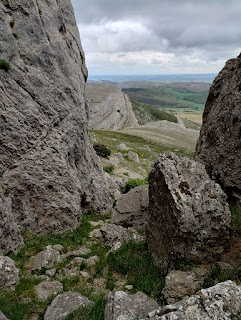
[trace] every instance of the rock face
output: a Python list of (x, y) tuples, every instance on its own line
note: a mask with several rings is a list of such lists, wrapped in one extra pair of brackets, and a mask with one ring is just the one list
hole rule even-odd
[(86, 93), (89, 103), (89, 108), (90, 112), (89, 119), (89, 129), (106, 130), (118, 130), (127, 127), (138, 127), (138, 122), (133, 112), (131, 103), (128, 97), (123, 93), (119, 87), (114, 85), (100, 84), (95, 84), (91, 83), (87, 85), (86, 89)]
[(68, 315), (81, 308), (82, 307), (90, 306), (92, 303), (88, 298), (83, 296), (79, 293), (75, 292), (63, 292), (65, 293), (59, 295), (54, 299), (49, 307), (48, 307), (46, 312), (44, 316), (44, 320), (60, 320), (65, 319)]
[(0, 190), (0, 250), (1, 250), (3, 254), (7, 254), (10, 252), (16, 252), (17, 248), (23, 245), (23, 239), (20, 234), (19, 229), (19, 228), (14, 220), (12, 209), (12, 203), (11, 199)]
[(241, 80), (240, 76), (241, 70), (241, 55), (235, 59), (229, 60), (214, 81), (210, 90), (203, 116), (203, 123), (196, 149), (195, 159), (204, 164), (208, 173), (212, 179), (219, 183), (228, 196), (229, 201), (233, 204), (239, 204), (241, 207), (241, 168), (240, 164), (241, 154)]
[(149, 312), (155, 310), (158, 306), (157, 302), (152, 299), (147, 297), (144, 293), (138, 291), (135, 295), (130, 295), (122, 291), (118, 291), (114, 293), (110, 292), (108, 296), (108, 300), (105, 311), (105, 320), (132, 320), (141, 319), (147, 316)]
[(124, 227), (133, 227), (138, 230), (143, 229), (147, 220), (148, 213), (149, 207), (149, 185), (139, 186), (129, 191), (128, 193), (124, 194), (116, 201), (112, 210), (112, 215), (111, 219), (112, 223), (120, 225)]
[(55, 262), (59, 262), (61, 259), (61, 257), (59, 251), (55, 250), (53, 250), (51, 246), (47, 246), (45, 251), (42, 251), (38, 253), (33, 263), (32, 269), (33, 271), (37, 270), (41, 270), (43, 268), (48, 268), (53, 266)]
[(44, 301), (45, 301), (50, 297), (54, 295), (56, 295), (63, 290), (63, 284), (58, 281), (46, 281), (42, 282), (38, 285), (35, 288), (36, 293), (39, 300)]
[(195, 294), (202, 286), (204, 281), (208, 276), (208, 271), (204, 268), (200, 268), (202, 267), (189, 271), (173, 270), (169, 272), (165, 279), (165, 287), (162, 291), (164, 297), (167, 301), (168, 304), (174, 303), (179, 300), (187, 296)]
[(19, 281), (19, 275), (18, 277), (19, 271), (16, 267), (14, 262), (11, 258), (4, 256), (0, 256), (0, 287), (4, 287), (7, 289), (14, 290)]
[(10, 320), (3, 314), (0, 310), (0, 319), (3, 320)]
[(233, 281), (227, 281), (218, 284), (214, 286), (207, 289), (202, 289), (199, 294), (192, 296), (186, 300), (175, 305), (168, 305), (161, 309), (151, 313), (149, 315), (146, 319), (161, 320), (171, 320), (175, 319), (182, 320), (198, 320), (203, 319), (207, 320), (222, 319), (226, 320), (231, 319), (237, 320), (240, 318), (241, 302), (241, 287), (236, 285)]
[(172, 153), (159, 156), (151, 173), (149, 179), (149, 217), (146, 232), (147, 242), (156, 263), (166, 270), (171, 269), (176, 259), (182, 258), (200, 262), (203, 260), (212, 260), (218, 258), (229, 242), (230, 219), (231, 220), (229, 208), (226, 200), (226, 196), (219, 185), (210, 179), (207, 174), (203, 165), (187, 158), (182, 158)]
[(1, 43), (0, 50), (1, 57), (10, 63), (11, 69), (7, 72), (0, 68), (0, 168), (1, 184), (8, 195), (12, 200), (12, 209), (13, 221), (32, 231), (42, 233), (59, 232), (65, 229), (72, 229), (81, 223), (82, 211), (89, 206), (98, 211), (104, 210), (111, 205), (110, 193), (108, 189), (107, 177), (103, 172), (98, 159), (91, 145), (87, 130), (88, 107), (84, 94), (87, 72), (79, 35), (70, 0), (49, 1), (39, 0), (22, 1), (18, 0), (0, 1), (0, 17), (2, 22), (0, 26)]

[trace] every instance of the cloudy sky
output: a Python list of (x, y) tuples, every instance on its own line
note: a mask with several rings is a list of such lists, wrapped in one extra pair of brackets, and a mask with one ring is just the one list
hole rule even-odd
[(74, 7), (75, 13), (86, 58), (87, 66), (91, 75), (124, 74), (171, 74), (194, 73), (217, 73), (224, 65), (226, 60), (237, 56), (241, 50), (241, 0), (86, 0), (71, 0)]

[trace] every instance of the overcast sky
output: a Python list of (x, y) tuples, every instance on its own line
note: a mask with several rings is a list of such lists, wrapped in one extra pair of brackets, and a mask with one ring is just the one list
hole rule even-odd
[(237, 56), (241, 50), (241, 0), (86, 0), (72, 0), (83, 46), (85, 53), (88, 70), (91, 75), (118, 74), (170, 74), (193, 73), (216, 73), (220, 71), (227, 60)]

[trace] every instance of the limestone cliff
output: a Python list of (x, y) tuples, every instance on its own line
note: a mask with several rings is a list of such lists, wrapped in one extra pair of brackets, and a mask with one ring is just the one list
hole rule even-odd
[(138, 122), (132, 109), (131, 103), (129, 99), (121, 90), (118, 86), (113, 85), (101, 84), (97, 84), (91, 83), (87, 85), (86, 89), (86, 93), (89, 103), (89, 128), (99, 130), (117, 130), (122, 129), (126, 127), (138, 127)]
[(239, 203), (241, 206), (241, 55), (235, 59), (229, 60), (214, 81), (210, 90), (203, 117), (203, 122), (196, 150), (195, 159), (205, 165), (207, 171), (212, 179), (219, 183), (227, 194), (231, 203), (235, 204)]
[[(41, 233), (58, 232), (68, 228), (74, 228), (80, 223), (83, 210), (91, 207), (98, 211), (106, 210), (111, 203), (107, 177), (104, 173), (90, 142), (87, 129), (87, 105), (84, 93), (87, 74), (83, 52), (80, 41), (78, 30), (70, 0), (6, 0), (0, 2), (0, 59), (8, 62), (11, 68), (8, 72), (0, 67), (0, 176), (4, 197), (10, 198), (12, 204), (10, 213), (14, 224), (18, 224), (32, 231)], [(13, 251), (13, 247), (9, 243), (9, 248), (2, 248), (4, 252)]]

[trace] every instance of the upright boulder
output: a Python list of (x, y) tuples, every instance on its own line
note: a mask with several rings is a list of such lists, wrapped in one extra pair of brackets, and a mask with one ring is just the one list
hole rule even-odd
[(228, 61), (223, 69), (215, 79), (210, 90), (203, 116), (203, 123), (196, 149), (195, 160), (199, 161), (204, 164), (207, 171), (211, 178), (219, 183), (228, 196), (228, 200), (232, 205), (239, 204), (241, 207), (241, 167), (240, 163), (241, 155), (241, 54), (236, 59), (232, 59)]
[(199, 262), (203, 260), (210, 260), (218, 258), (229, 242), (230, 217), (230, 213), (228, 205), (226, 201), (226, 196), (219, 185), (210, 179), (207, 174), (203, 165), (187, 158), (182, 158), (172, 153), (159, 156), (151, 173), (149, 179), (149, 215), (146, 233), (148, 245), (157, 264), (161, 266), (164, 271), (172, 268), (176, 259), (188, 259)]
[(87, 74), (84, 55), (81, 45), (72, 6), (70, 0), (49, 1), (39, 0), (9, 0), (0, 2), (0, 17), (2, 22), (0, 26), (0, 57), (9, 63), (10, 70), (0, 69), (0, 169), (1, 185), (7, 193), (12, 202), (13, 223), (18, 223), (23, 227), (39, 233), (59, 232), (65, 229), (72, 229), (81, 223), (82, 212), (89, 207), (101, 212), (111, 206), (111, 200), (107, 177), (104, 173), (97, 157), (91, 145), (87, 129), (88, 109), (84, 93)]
[(11, 290), (15, 290), (15, 287), (18, 285), (19, 281), (19, 269), (16, 268), (15, 263), (12, 259), (6, 256), (0, 256), (0, 288), (3, 288)]

